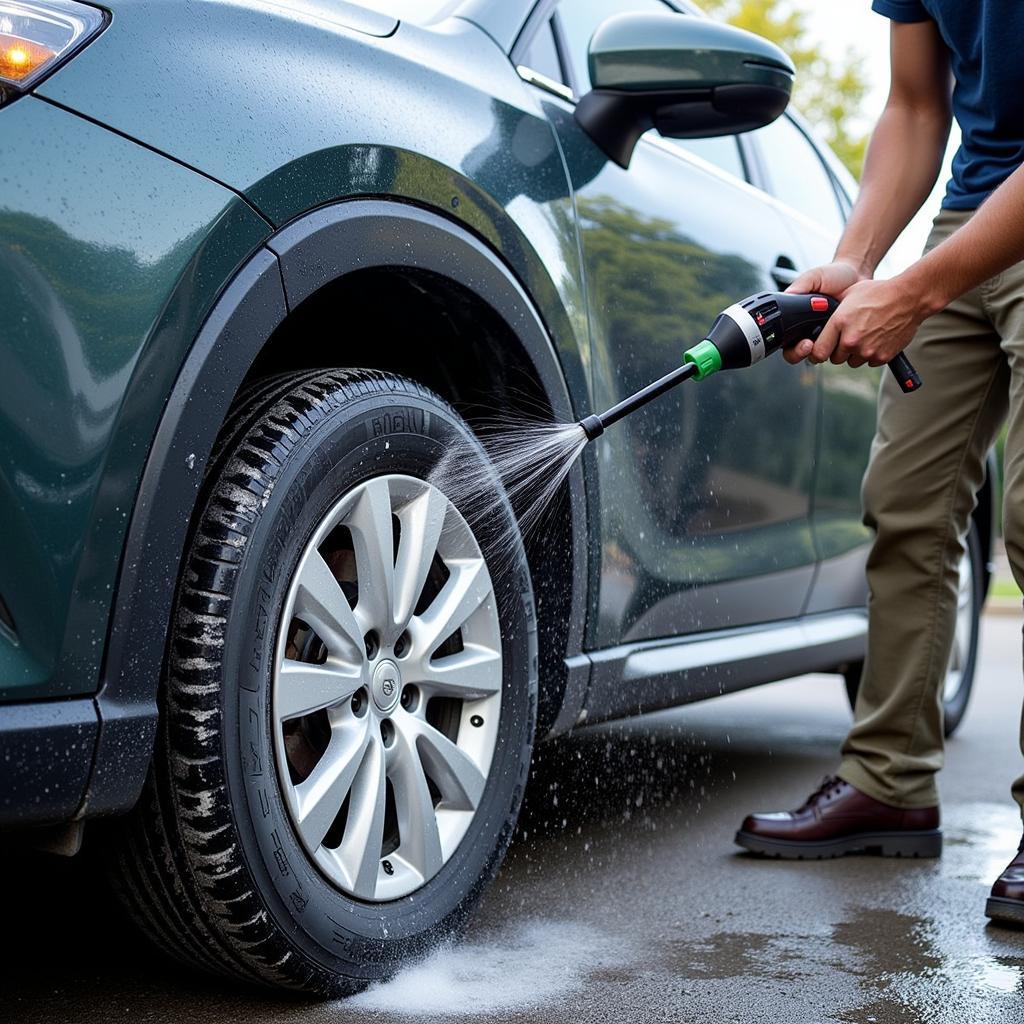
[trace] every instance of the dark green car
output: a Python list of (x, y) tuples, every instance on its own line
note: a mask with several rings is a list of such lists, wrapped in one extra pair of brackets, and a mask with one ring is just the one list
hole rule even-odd
[[(606, 407), (674, 367), (722, 309), (746, 294), (785, 286), (800, 268), (829, 257), (851, 200), (849, 179), (784, 108), (792, 67), (772, 45), (660, 0), (494, 0), (359, 7), (337, 0), (119, 0), (104, 8), (65, 0), (0, 0), (0, 824), (41, 847), (74, 853), (88, 820), (127, 814), (105, 837), (120, 890), (153, 940), (186, 960), (253, 980), (324, 995), (356, 991), (459, 928), (503, 860), (526, 783), (533, 744), (585, 724), (691, 701), (806, 671), (844, 671), (854, 689), (866, 626), (859, 486), (873, 429), (876, 374), (833, 367), (792, 369), (779, 359), (672, 393), (607, 433), (573, 470), (541, 528), (525, 536), (473, 428), (493, 415), (570, 421)], [(947, 695), (951, 728), (970, 690), (992, 502), (984, 491), (963, 575), (961, 628)], [(492, 481), (471, 503), (454, 497), (434, 469), (447, 451)]]

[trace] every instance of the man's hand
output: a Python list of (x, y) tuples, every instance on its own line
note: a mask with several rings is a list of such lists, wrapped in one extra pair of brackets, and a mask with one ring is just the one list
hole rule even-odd
[(906, 288), (895, 279), (884, 281), (863, 280), (853, 285), (843, 294), (840, 305), (813, 346), (808, 349), (805, 342), (796, 347), (806, 349), (810, 363), (820, 364), (830, 359), (833, 364), (849, 363), (854, 368), (867, 364), (874, 367), (885, 365), (910, 343), (921, 324), (933, 310), (923, 304), (916, 302)]
[[(850, 289), (859, 282), (867, 279), (871, 276), (850, 261), (838, 259), (833, 263), (815, 268), (804, 272), (787, 288), (787, 292), (801, 294), (816, 292), (832, 296), (841, 300)], [(814, 346), (808, 338), (784, 351), (784, 358), (793, 365), (802, 361), (810, 355)], [(829, 356), (831, 350), (820, 361)]]

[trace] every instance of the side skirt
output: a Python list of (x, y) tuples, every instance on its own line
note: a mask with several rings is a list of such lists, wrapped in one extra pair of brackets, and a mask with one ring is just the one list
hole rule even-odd
[(590, 654), (591, 668), (586, 707), (587, 723), (629, 716), (708, 698), (808, 672), (826, 671), (864, 656), (867, 627), (867, 613), (858, 609), (757, 626), (726, 630), (696, 636), (623, 645)]

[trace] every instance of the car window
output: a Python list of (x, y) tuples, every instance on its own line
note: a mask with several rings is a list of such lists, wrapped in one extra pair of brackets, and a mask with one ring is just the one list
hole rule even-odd
[[(588, 54), (589, 43), (600, 24), (614, 15), (629, 12), (665, 12), (672, 9), (660, 0), (560, 0), (558, 13), (568, 46), (568, 55), (575, 79), (577, 93), (582, 94), (590, 89)], [(743, 179), (745, 174), (737, 140), (734, 136), (706, 139), (668, 140), (675, 146), (695, 154), (730, 174)]]
[(668, 139), (670, 143), (701, 158), (740, 179), (745, 179), (745, 170), (736, 137), (731, 135), (702, 139)]
[(787, 117), (783, 116), (755, 133), (760, 144), (762, 159), (766, 166), (771, 194), (816, 222), (828, 233), (837, 233), (842, 230), (843, 222), (838, 199), (831, 178), (815, 148), (799, 128)]
[(577, 94), (587, 93), (591, 87), (588, 59), (589, 43), (600, 24), (615, 15), (632, 12), (637, 13), (665, 12), (671, 9), (661, 0), (561, 0), (557, 9), (568, 46), (568, 55), (575, 79)]
[(551, 20), (547, 20), (536, 34), (523, 54), (520, 63), (554, 81), (559, 83), (566, 84), (554, 37)]

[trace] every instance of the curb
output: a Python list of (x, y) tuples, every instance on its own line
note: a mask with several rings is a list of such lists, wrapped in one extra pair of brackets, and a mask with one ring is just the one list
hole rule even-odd
[(991, 597), (986, 601), (983, 611), (985, 615), (1005, 617), (1024, 617), (1024, 605), (1020, 598), (1008, 597)]

